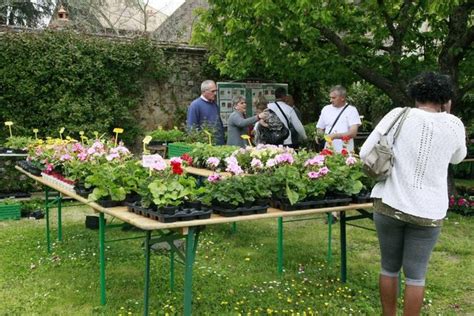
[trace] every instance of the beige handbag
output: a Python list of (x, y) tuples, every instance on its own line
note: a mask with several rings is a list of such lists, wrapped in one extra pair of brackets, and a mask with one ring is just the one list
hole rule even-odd
[[(388, 178), (391, 172), (394, 160), (392, 148), (403, 124), (411, 108), (405, 107), (393, 121), (388, 129), (381, 137), (378, 143), (374, 146), (365, 159), (363, 168), (366, 174), (378, 181), (382, 181)], [(388, 133), (400, 118), (400, 123), (395, 132), (393, 138), (393, 143), (389, 145), (388, 137)]]

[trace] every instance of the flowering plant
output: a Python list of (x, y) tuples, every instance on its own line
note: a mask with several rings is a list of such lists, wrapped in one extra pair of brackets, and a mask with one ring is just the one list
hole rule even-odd
[(221, 179), (219, 175), (215, 174), (208, 177), (208, 181), (205, 184), (206, 194), (202, 194), (202, 201), (208, 205), (216, 204), (227, 208), (234, 207), (248, 206), (255, 205), (259, 200), (263, 200), (267, 201), (271, 195), (271, 191), (269, 190), (270, 178), (261, 175), (234, 176), (223, 179)]
[[(236, 159), (237, 163), (244, 172), (249, 173), (256, 173), (261, 172), (266, 169), (271, 168), (286, 159), (292, 163), (293, 163), (293, 156), (295, 152), (292, 148), (281, 146), (259, 144), (255, 147), (248, 146), (245, 148), (241, 148), (233, 152), (232, 155)], [(278, 162), (274, 159), (278, 156), (281, 161)]]
[(182, 158), (177, 157), (171, 158), (169, 164), (159, 155), (153, 155), (154, 161), (148, 162), (145, 167), (149, 168), (149, 176), (142, 178), (138, 192), (142, 199), (141, 202), (142, 206), (147, 207), (155, 205), (159, 208), (171, 206), (180, 206), (187, 200), (194, 200), (197, 194), (205, 189), (197, 188), (197, 183), (196, 178), (187, 176), (184, 171)]
[(449, 211), (450, 211), (463, 215), (467, 216), (471, 216), (474, 215), (474, 196), (462, 195), (456, 195), (458, 196), (451, 195), (449, 201)]
[(219, 160), (219, 163), (216, 165), (212, 165), (213, 169), (211, 170), (224, 169), (224, 159), (232, 154), (238, 147), (234, 146), (214, 146), (207, 144), (202, 143), (194, 144), (194, 147), (190, 154), (193, 159), (193, 165), (197, 167), (204, 168), (209, 168), (210, 166), (208, 163), (209, 158), (214, 158)]
[(328, 170), (324, 171), (327, 178), (327, 185), (328, 183), (327, 191), (336, 194), (340, 193), (350, 195), (358, 194), (363, 187), (361, 180), (364, 176), (362, 169), (362, 163), (358, 157), (354, 154), (349, 152), (345, 147), (350, 138), (345, 138), (343, 147), (340, 153), (335, 152), (332, 146), (332, 142), (328, 139), (328, 147), (322, 150), (319, 156), (324, 158), (324, 165)]
[(140, 165), (139, 161), (130, 159), (123, 162), (109, 161), (99, 164), (91, 164), (91, 174), (85, 178), (85, 188), (94, 188), (92, 192), (89, 196), (89, 199), (95, 201), (101, 199), (110, 199), (114, 201), (121, 201), (125, 200), (127, 194), (138, 192), (141, 179), (147, 178), (147, 171)]

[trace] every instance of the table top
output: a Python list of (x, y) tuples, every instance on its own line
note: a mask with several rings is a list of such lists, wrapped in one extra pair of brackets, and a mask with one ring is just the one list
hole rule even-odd
[(105, 208), (96, 203), (78, 195), (74, 192), (53, 183), (41, 177), (35, 176), (25, 171), (21, 167), (15, 166), (18, 170), (35, 180), (63, 194), (73, 198), (89, 206), (97, 211), (117, 218), (134, 226), (144, 230), (151, 230), (172, 229), (179, 228), (183, 229), (185, 234), (188, 227), (227, 223), (252, 220), (286, 217), (305, 215), (319, 214), (329, 212), (337, 212), (371, 208), (374, 204), (370, 203), (352, 204), (344, 206), (329, 207), (291, 211), (284, 211), (274, 208), (268, 208), (267, 213), (261, 214), (246, 215), (231, 217), (225, 217), (212, 213), (211, 218), (187, 221), (181, 221), (170, 223), (163, 223), (128, 211), (127, 207), (123, 206), (109, 208)]

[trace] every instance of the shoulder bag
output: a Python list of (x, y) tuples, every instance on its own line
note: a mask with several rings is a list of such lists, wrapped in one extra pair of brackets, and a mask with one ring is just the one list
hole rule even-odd
[(292, 144), (293, 147), (297, 147), (299, 143), (299, 135), (298, 133), (291, 122), (288, 119), (286, 115), (277, 102), (276, 100), (275, 103), (284, 117), (287, 122), (288, 128), (290, 132), (291, 136), (291, 140)]
[[(364, 162), (363, 169), (367, 175), (379, 181), (383, 181), (389, 177), (394, 161), (394, 156), (392, 148), (404, 122), (411, 108), (405, 107), (397, 116), (393, 121), (385, 133), (381, 137), (379, 141), (368, 154)], [(390, 145), (388, 139), (388, 134), (399, 119), (400, 122), (393, 136), (393, 141)]]

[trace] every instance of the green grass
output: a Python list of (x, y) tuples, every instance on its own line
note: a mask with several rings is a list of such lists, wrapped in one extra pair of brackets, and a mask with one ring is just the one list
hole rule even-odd
[[(285, 223), (284, 276), (278, 277), (276, 264), (277, 250), (277, 220), (268, 220), (239, 223), (237, 233), (232, 234), (231, 225), (216, 225), (207, 227), (201, 234), (193, 277), (193, 311), (195, 315), (280, 314), (364, 314), (371, 315), (380, 314), (377, 283), (379, 259), (378, 243), (374, 232), (348, 226), (348, 281), (345, 285), (339, 281), (339, 227), (334, 225), (333, 243), (334, 255), (332, 266), (326, 262), (327, 228), (321, 216), (319, 220)], [(0, 315), (138, 315), (143, 313), (144, 259), (141, 247), (142, 239), (107, 243), (107, 306), (100, 306), (99, 283), (98, 232), (84, 228), (85, 214), (93, 213), (89, 208), (67, 207), (63, 212), (63, 242), (55, 242), (51, 256), (45, 252), (45, 220), (0, 221)], [(474, 260), (472, 242), (474, 238), (474, 219), (450, 214), (432, 257), (428, 273), (426, 296), (423, 312), (429, 314), (474, 314)], [(152, 255), (150, 310), (152, 314), (182, 314), (183, 299), (183, 265), (176, 264), (175, 292), (169, 290), (169, 257), (162, 255)], [(144, 235), (139, 231), (124, 231), (119, 228), (107, 230), (107, 239)], [(360, 220), (357, 224), (373, 228), (373, 223), (368, 220)]]

